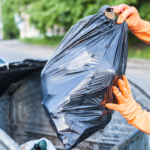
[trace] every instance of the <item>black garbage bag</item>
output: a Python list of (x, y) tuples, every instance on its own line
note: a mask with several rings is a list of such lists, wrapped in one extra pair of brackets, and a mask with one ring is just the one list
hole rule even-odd
[(125, 73), (127, 59), (128, 41), (128, 30), (126, 22), (120, 25), (116, 24), (116, 20), (108, 19), (104, 14), (105, 9), (109, 7), (104, 5), (97, 14), (89, 16), (81, 20), (73, 26), (72, 26), (58, 47), (45, 66), (41, 74), (42, 90), (42, 105), (43, 105), (49, 120), (58, 137), (63, 143), (66, 150), (71, 149), (97, 131), (102, 129), (110, 122), (113, 111), (105, 108), (105, 103), (110, 102), (115, 102), (115, 98), (112, 92), (112, 84), (116, 85), (117, 79)]

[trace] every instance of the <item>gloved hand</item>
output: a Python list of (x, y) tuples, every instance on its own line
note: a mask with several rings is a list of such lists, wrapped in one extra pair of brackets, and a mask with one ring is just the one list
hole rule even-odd
[(115, 95), (118, 101), (118, 104), (108, 103), (106, 105), (107, 108), (114, 110), (119, 111), (122, 115), (128, 122), (130, 124), (141, 130), (146, 133), (150, 134), (150, 113), (144, 110), (142, 110), (141, 106), (133, 99), (129, 84), (129, 83), (126, 77), (123, 74), (123, 80), (119, 79), (117, 83), (120, 89), (120, 92), (119, 89), (117, 87), (113, 86), (113, 92)]
[(145, 21), (141, 19), (137, 10), (135, 7), (129, 6), (125, 4), (120, 4), (122, 5), (114, 6), (112, 7), (116, 14), (120, 14), (119, 15), (117, 22), (119, 24), (123, 23), (126, 20), (129, 30), (136, 36), (143, 41), (148, 44), (150, 44), (150, 22)]

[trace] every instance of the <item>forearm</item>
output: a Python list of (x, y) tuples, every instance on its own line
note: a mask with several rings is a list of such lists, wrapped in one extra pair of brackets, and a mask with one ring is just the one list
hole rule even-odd
[(137, 113), (136, 117), (133, 119), (129, 121), (130, 120), (127, 120), (129, 124), (130, 124), (134, 126), (144, 132), (148, 134), (150, 134), (150, 112), (144, 111), (146, 110), (142, 110), (138, 113)]
[(141, 40), (148, 44), (150, 44), (150, 22), (142, 20), (141, 21), (136, 27), (133, 26), (132, 28), (131, 26), (129, 30), (137, 37)]

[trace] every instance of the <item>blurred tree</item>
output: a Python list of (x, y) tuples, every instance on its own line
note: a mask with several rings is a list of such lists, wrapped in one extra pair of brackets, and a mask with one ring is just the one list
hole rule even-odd
[(9, 39), (18, 38), (19, 34), (19, 31), (14, 20), (14, 15), (17, 11), (16, 2), (16, 0), (3, 0), (2, 3), (2, 11), (3, 25), (3, 29), (4, 39)]
[(71, 27), (70, 26), (74, 24), (81, 19), (89, 15), (97, 13), (101, 6), (102, 7), (104, 5), (108, 5), (112, 6), (123, 3), (130, 4), (134, 4), (138, 1), (136, 0), (75, 0), (77, 1), (71, 0), (55, 0), (51, 1), (47, 0), (40, 0), (29, 4), (27, 11), (29, 14), (30, 12), (31, 17), (30, 19), (31, 23), (35, 25), (41, 32), (45, 33), (46, 27), (52, 27), (56, 24), (59, 26), (64, 26), (67, 30)]
[(1, 0), (2, 2), (2, 10), (3, 26), (3, 31), (4, 37), (2, 38), (7, 39), (11, 39), (18, 38), (19, 36), (19, 29), (17, 28), (17, 24), (15, 22), (14, 17), (15, 13), (17, 13), (21, 12), (21, 11), (24, 7), (31, 2), (32, 4), (32, 1), (37, 1), (35, 0), (21, 0), (23, 1), (19, 0)]
[(124, 3), (129, 5), (133, 5), (137, 7), (139, 11), (142, 18), (148, 20), (150, 20), (150, 10), (146, 8), (150, 7), (150, 3), (149, 0), (141, 0), (143, 1), (137, 0), (3, 0), (3, 12), (4, 32), (5, 38), (13, 38), (17, 36), (18, 35), (18, 31), (15, 24), (14, 19), (14, 13), (24, 11), (30, 14), (30, 23), (34, 25), (37, 28), (43, 33), (45, 34), (47, 26), (48, 27), (52, 27), (55, 25), (62, 26), (66, 28), (67, 31), (70, 27), (81, 19), (89, 15), (91, 15), (97, 13), (99, 9), (100, 8), (104, 5), (108, 5), (112, 6)]

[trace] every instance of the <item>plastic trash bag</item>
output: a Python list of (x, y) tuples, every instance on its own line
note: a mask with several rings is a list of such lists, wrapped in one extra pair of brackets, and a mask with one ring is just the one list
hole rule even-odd
[(116, 24), (116, 20), (108, 19), (104, 14), (105, 9), (110, 6), (103, 6), (97, 14), (89, 16), (81, 20), (73, 26), (72, 26), (58, 47), (45, 66), (41, 74), (42, 94), (42, 103), (48, 117), (49, 121), (57, 134), (58, 138), (63, 142), (66, 150), (71, 149), (97, 131), (102, 129), (110, 122), (113, 111), (105, 108), (105, 103), (110, 102), (115, 102), (115, 98), (112, 92), (112, 84), (116, 85), (117, 79), (125, 73), (127, 59), (128, 41), (128, 30), (126, 22), (120, 25)]
[[(24, 150), (31, 150), (35, 149), (33, 148), (35, 144), (39, 144), (40, 146), (39, 150), (40, 149), (52, 150), (56, 150), (56, 149), (53, 145), (49, 140), (45, 138), (43, 138), (36, 140), (32, 140), (27, 142), (19, 147), (23, 148), (21, 149)], [(44, 141), (46, 142), (46, 146), (44, 146), (42, 145), (41, 147), (40, 142)], [(47, 148), (42, 148), (45, 147)]]

